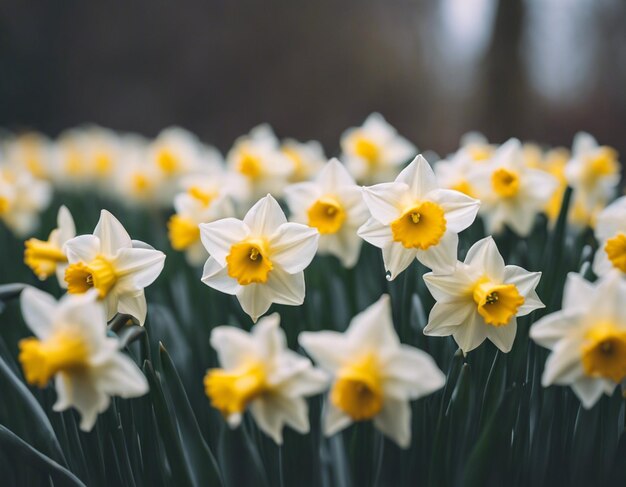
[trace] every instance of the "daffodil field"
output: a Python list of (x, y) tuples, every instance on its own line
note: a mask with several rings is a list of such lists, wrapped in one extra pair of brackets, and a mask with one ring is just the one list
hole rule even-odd
[(266, 124), (237, 139), (226, 156), (181, 128), (168, 128), (152, 140), (91, 126), (69, 130), (52, 139), (36, 133), (1, 134), (0, 155), (0, 484), (10, 486), (324, 486), (556, 486), (624, 485), (626, 481), (626, 382), (626, 197), (620, 197), (621, 166), (616, 151), (583, 132), (575, 136), (571, 149), (510, 140), (495, 145), (476, 132), (464, 136), (457, 152), (445, 157), (419, 150), (376, 113), (340, 136), (340, 148), (330, 160), (318, 141), (280, 140)]

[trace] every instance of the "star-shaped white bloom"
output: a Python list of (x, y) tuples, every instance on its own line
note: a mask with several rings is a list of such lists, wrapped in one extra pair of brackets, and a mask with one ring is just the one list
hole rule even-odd
[(111, 319), (117, 312), (131, 315), (143, 325), (147, 310), (144, 288), (148, 286), (158, 277), (164, 266), (165, 254), (142, 242), (132, 240), (120, 222), (106, 210), (102, 210), (100, 218), (92, 235), (81, 235), (66, 242), (64, 248), (69, 264), (65, 272), (65, 280), (70, 294), (80, 294), (94, 288), (98, 291), (99, 298), (105, 305), (107, 319)]
[(596, 252), (593, 264), (593, 269), (596, 275), (603, 276), (612, 269), (616, 269), (621, 271), (622, 275), (626, 275), (626, 195), (619, 198), (600, 212), (596, 220), (595, 235), (600, 247)]
[(44, 388), (53, 377), (58, 398), (53, 407), (55, 411), (62, 411), (71, 407), (77, 408), (81, 416), (80, 428), (85, 431), (91, 430), (99, 413), (105, 411), (110, 403), (110, 396), (132, 397), (141, 396), (148, 391), (147, 381), (134, 362), (120, 351), (119, 339), (107, 336), (105, 309), (97, 299), (97, 292), (93, 291), (80, 295), (66, 295), (58, 302), (48, 294), (33, 288), (27, 288), (21, 294), (21, 307), (24, 320), (36, 337), (21, 339), (19, 359), (28, 383)]
[(595, 283), (590, 283), (577, 274), (569, 274), (565, 285), (562, 310), (546, 316), (533, 324), (530, 330), (530, 337), (541, 346), (548, 348), (552, 351), (546, 362), (541, 384), (546, 387), (552, 384), (571, 386), (585, 408), (591, 408), (603, 393), (610, 395), (618, 384), (626, 378), (626, 309), (623, 305), (626, 301), (626, 284), (617, 271), (613, 271)]
[(506, 265), (495, 244), (492, 237), (486, 237), (473, 245), (468, 252), (464, 262), (458, 262), (455, 271), (449, 275), (437, 275), (430, 273), (423, 275), (426, 285), (437, 302), (431, 310), (428, 323), (424, 330), (424, 334), (432, 336), (446, 336), (451, 335), (465, 354), (476, 348), (487, 338), (505, 353), (511, 350), (517, 330), (517, 317), (526, 315), (536, 309), (544, 307), (535, 290), (541, 276), (541, 272), (529, 272), (518, 266)]
[(595, 138), (587, 133), (581, 132), (575, 135), (572, 150), (572, 157), (565, 167), (565, 174), (568, 183), (573, 189), (576, 198), (587, 212), (592, 212), (603, 206), (614, 196), (621, 177), (621, 167), (615, 150), (607, 146), (599, 146)]
[(476, 195), (481, 201), (481, 215), (483, 215), (488, 233), (501, 233), (506, 225), (522, 237), (527, 236), (532, 229), (537, 214), (543, 212), (558, 185), (557, 179), (543, 170), (529, 168), (524, 161), (524, 156), (521, 143), (516, 139), (511, 139), (497, 149), (490, 161), (483, 166), (478, 167), (470, 173), (469, 182), (472, 188), (476, 191)]
[(65, 243), (69, 240), (75, 237), (76, 233), (74, 221), (70, 212), (65, 206), (61, 206), (58, 211), (57, 218), (57, 227), (50, 234), (47, 241), (43, 241), (33, 238), (26, 241), (25, 246), (24, 260), (25, 264), (29, 266), (40, 280), (44, 280), (56, 273), (57, 278), (61, 287), (65, 287), (64, 277), (67, 266), (67, 258), (63, 248)]
[(291, 305), (299, 305), (303, 303), (305, 295), (304, 269), (309, 265), (317, 249), (319, 234), (316, 230), (305, 225), (288, 222), (283, 211), (273, 197), (269, 194), (254, 205), (242, 220), (228, 218), (200, 225), (201, 239), (210, 256), (205, 265), (202, 280), (207, 285), (227, 294), (236, 295), (244, 311), (255, 321), (268, 310), (272, 303)]
[(429, 163), (419, 154), (398, 176), (393, 183), (383, 183), (365, 188), (363, 195), (372, 217), (359, 229), (358, 235), (371, 244), (382, 249), (385, 266), (389, 280), (394, 279), (416, 259), (435, 272), (448, 273), (453, 271), (457, 257), (458, 233), (470, 226), (476, 216), (480, 202), (457, 191), (439, 188), (435, 175)]
[(257, 425), (278, 444), (282, 444), (282, 431), (285, 424), (302, 433), (307, 433), (309, 429), (308, 409), (305, 397), (321, 393), (327, 386), (328, 380), (325, 373), (313, 367), (309, 360), (288, 349), (284, 332), (279, 328), (280, 316), (275, 313), (261, 319), (249, 333), (234, 327), (222, 326), (212, 329), (211, 344), (216, 351), (222, 368), (208, 370), (204, 380), (205, 391), (213, 406), (221, 411), (231, 427), (239, 426), (245, 409), (249, 410)]
[(354, 266), (358, 259), (362, 242), (361, 238), (357, 234), (357, 229), (367, 220), (368, 214), (361, 192), (361, 188), (357, 185), (344, 166), (336, 159), (332, 159), (326, 164), (313, 181), (299, 183), (288, 186), (285, 190), (286, 199), (294, 221), (307, 224), (317, 229), (320, 234), (318, 253), (323, 254), (329, 254), (337, 256), (344, 266), (349, 268)]
[(377, 113), (372, 113), (365, 121), (361, 127), (356, 127), (346, 130), (341, 138), (342, 155), (340, 159), (345, 162), (348, 169), (358, 182), (364, 184), (371, 184), (389, 181), (395, 177), (403, 164), (416, 154), (417, 150), (413, 144), (399, 135), (391, 125), (387, 123), (383, 116)]
[(304, 332), (299, 335), (299, 343), (319, 366), (333, 375), (334, 381), (326, 405), (323, 427), (325, 435), (330, 436), (345, 428), (355, 421), (373, 420), (375, 427), (403, 448), (408, 448), (411, 440), (411, 410), (409, 401), (429, 394), (443, 387), (446, 377), (428, 354), (417, 349), (400, 343), (392, 322), (389, 297), (385, 295), (374, 304), (353, 318), (345, 334), (332, 331)]
[(292, 170), (289, 177), (289, 181), (293, 183), (307, 181), (316, 175), (325, 166), (326, 158), (322, 145), (316, 141), (300, 142), (293, 139), (284, 139), (281, 145), (281, 152), (291, 160), (292, 164)]

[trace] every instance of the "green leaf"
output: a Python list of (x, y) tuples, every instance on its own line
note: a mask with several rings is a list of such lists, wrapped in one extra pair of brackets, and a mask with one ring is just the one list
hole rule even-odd
[(27, 443), (10, 430), (4, 426), (0, 424), (0, 446), (6, 455), (15, 459), (14, 465), (21, 467), (29, 467), (41, 473), (48, 475), (53, 479), (55, 487), (85, 487), (84, 483), (68, 470)]
[(173, 409), (177, 412), (176, 416), (185, 453), (195, 484), (201, 486), (221, 486), (222, 482), (220, 473), (215, 458), (204, 440), (182, 383), (170, 356), (164, 346), (160, 344), (160, 356), (164, 379), (170, 391)]

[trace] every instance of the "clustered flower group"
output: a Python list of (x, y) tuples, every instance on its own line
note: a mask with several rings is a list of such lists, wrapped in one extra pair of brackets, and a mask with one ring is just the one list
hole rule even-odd
[[(255, 324), (249, 333), (231, 325), (213, 328), (210, 345), (217, 351), (221, 368), (209, 369), (204, 379), (206, 395), (233, 428), (248, 409), (260, 428), (280, 444), (284, 424), (304, 434), (309, 428), (306, 397), (328, 391), (322, 429), (329, 436), (357, 421), (368, 420), (401, 447), (410, 446), (410, 401), (442, 388), (446, 377), (427, 353), (401, 343), (392, 320), (390, 300), (386, 295), (353, 318), (345, 332), (323, 331), (301, 333), (297, 342), (314, 362), (288, 349), (278, 313), (265, 316), (272, 304), (301, 305), (305, 298), (305, 270), (318, 253), (334, 256), (346, 269), (357, 265), (363, 241), (381, 250), (387, 280), (392, 281), (416, 261), (431, 270), (422, 277), (435, 302), (423, 333), (432, 336), (451, 336), (465, 355), (488, 339), (505, 354), (514, 347), (518, 319), (544, 306), (536, 292), (542, 274), (505, 263), (491, 235), (476, 242), (459, 262), (459, 235), (480, 217), (488, 235), (508, 231), (527, 238), (541, 213), (553, 224), (559, 215), (567, 186), (574, 190), (566, 217), (572, 230), (593, 226), (599, 246), (592, 267), (599, 279), (593, 283), (576, 274), (568, 276), (562, 310), (542, 317), (530, 329), (531, 339), (552, 351), (545, 368), (542, 384), (570, 384), (586, 408), (592, 406), (603, 392), (609, 394), (626, 378), (626, 314), (621, 305), (626, 297), (626, 197), (613, 200), (621, 174), (616, 152), (583, 133), (576, 136), (571, 154), (565, 149), (547, 150), (512, 139), (497, 147), (475, 133), (465, 137), (458, 152), (432, 165), (378, 114), (371, 115), (362, 126), (347, 130), (341, 138), (341, 156), (328, 161), (319, 142), (279, 141), (268, 126), (262, 125), (237, 140), (225, 158), (182, 129), (169, 128), (152, 141), (95, 128), (67, 132), (55, 142), (31, 134), (4, 140), (0, 170), (0, 219), (18, 235), (28, 235), (36, 226), (37, 216), (50, 201), (51, 183), (65, 190), (86, 187), (99, 192), (113, 192), (127, 203), (175, 208), (167, 224), (171, 248), (184, 253), (190, 265), (204, 264), (202, 283), (236, 298)], [(46, 240), (26, 240), (25, 262), (41, 280), (54, 275), (68, 294), (58, 302), (43, 292), (28, 288), (22, 295), (23, 316), (36, 337), (20, 341), (20, 359), (28, 383), (43, 387), (54, 377), (58, 396), (56, 411), (73, 406), (82, 414), (81, 428), (89, 430), (112, 396), (133, 397), (147, 392), (147, 382), (134, 363), (120, 351), (120, 342), (107, 335), (107, 321), (123, 313), (143, 325), (147, 308), (144, 291), (161, 273), (166, 255), (142, 242), (132, 240), (119, 221), (104, 209), (92, 235), (78, 235), (69, 209), (59, 208), (57, 226)], [(278, 201), (286, 203), (290, 221)]]

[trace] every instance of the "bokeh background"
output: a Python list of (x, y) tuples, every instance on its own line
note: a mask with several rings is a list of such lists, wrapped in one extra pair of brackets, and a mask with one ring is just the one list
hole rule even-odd
[(68, 0), (62, 2), (0, 1), (0, 126), (11, 130), (36, 129), (53, 136), (66, 128), (87, 122), (152, 136), (168, 125), (181, 125), (224, 150), (256, 124), (268, 121), (280, 136), (321, 140), (329, 154), (337, 153), (339, 135), (347, 127), (360, 124), (371, 111), (379, 111), (422, 150), (431, 149), (443, 155), (455, 149), (462, 133), (477, 129), (497, 143), (511, 136), (548, 143), (570, 145), (573, 134), (582, 128), (626, 154), (626, 0), (203, 0), (115, 2)]

